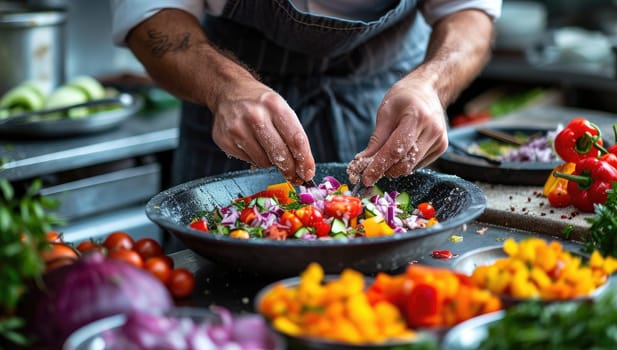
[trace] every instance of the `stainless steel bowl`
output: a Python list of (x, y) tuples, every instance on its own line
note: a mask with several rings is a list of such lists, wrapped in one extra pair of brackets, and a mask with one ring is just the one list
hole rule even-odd
[[(476, 249), (462, 255), (451, 265), (454, 270), (468, 275), (472, 274), (476, 267), (480, 266), (493, 264), (496, 260), (509, 257), (503, 250), (503, 245), (496, 245)], [(595, 289), (590, 295), (564, 300), (547, 300), (546, 303), (555, 302), (588, 301), (597, 298), (608, 290), (614, 277), (610, 276), (608, 281)], [(516, 298), (502, 293), (500, 297), (505, 308), (527, 300), (525, 299)], [(588, 256), (573, 252), (569, 253), (573, 255), (578, 256), (584, 261), (588, 260)]]
[[(110, 344), (106, 342), (106, 338), (105, 334), (108, 332), (113, 332), (119, 329), (127, 322), (127, 315), (120, 314), (108, 317), (95, 321), (80, 328), (71, 334), (65, 341), (62, 350), (106, 350)], [(214, 324), (222, 322), (219, 315), (205, 308), (189, 307), (178, 307), (170, 310), (166, 315), (170, 317), (185, 318), (189, 318), (196, 322)], [(285, 349), (283, 339), (272, 332), (270, 340), (274, 343), (272, 350), (281, 350)], [(237, 317), (243, 317), (247, 314), (234, 316)]]
[[(332, 341), (311, 337), (292, 336), (273, 330), (284, 339), (288, 349), (299, 350), (437, 350), (437, 332), (428, 331), (419, 331), (416, 338), (410, 341), (394, 341), (377, 344), (352, 344)], [(268, 285), (260, 290), (254, 298), (254, 310), (260, 310), (259, 306), (266, 294), (270, 292), (275, 286), (281, 284), (288, 287), (297, 287), (300, 283), (300, 277), (294, 277), (277, 281)], [(325, 282), (338, 279), (340, 275), (327, 275), (323, 277)], [(373, 279), (365, 276), (365, 286), (369, 286)]]

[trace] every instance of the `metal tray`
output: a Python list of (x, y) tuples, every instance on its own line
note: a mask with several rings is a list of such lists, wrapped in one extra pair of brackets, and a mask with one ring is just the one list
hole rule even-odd
[[(458, 177), (425, 170), (416, 172), (412, 175), (395, 179), (383, 179), (377, 184), (386, 191), (395, 189), (409, 192), (414, 205), (426, 201), (431, 201), (438, 211), (436, 215), (440, 223), (430, 227), (384, 237), (308, 241), (300, 240), (279, 241), (264, 239), (245, 240), (200, 232), (189, 228), (188, 223), (201, 211), (227, 205), (239, 195), (248, 195), (264, 189), (267, 185), (285, 180), (275, 168), (252, 171), (239, 171), (219, 177), (210, 177), (182, 184), (158, 194), (146, 204), (146, 215), (161, 227), (176, 236), (189, 248), (209, 260), (234, 269), (257, 272), (263, 275), (292, 276), (299, 274), (311, 262), (319, 262), (327, 273), (338, 273), (348, 267), (369, 274), (381, 271), (392, 271), (403, 267), (412, 261), (419, 259), (448, 241), (451, 235), (460, 231), (464, 226), (482, 213), (486, 206), (486, 197), (477, 186)], [(346, 164), (338, 163), (318, 164), (316, 178), (320, 180), (327, 174), (345, 182), (347, 178)]]
[(12, 137), (18, 136), (27, 137), (35, 137), (52, 138), (68, 136), (90, 134), (105, 131), (115, 127), (138, 112), (144, 106), (144, 101), (142, 97), (136, 94), (129, 94), (132, 100), (128, 107), (95, 113), (83, 118), (65, 118), (49, 120), (40, 120), (28, 122), (11, 122), (0, 125), (0, 135)]
[[(502, 162), (498, 164), (492, 164), (484, 160), (468, 156), (457, 150), (466, 149), (473, 143), (489, 139), (476, 131), (476, 127), (453, 128), (449, 133), (449, 141), (452, 145), (435, 163), (438, 170), (448, 173), (457, 175), (468, 180), (499, 184), (522, 185), (543, 185), (550, 173), (562, 161), (544, 162)], [(530, 135), (540, 132), (545, 133), (551, 130), (546, 128), (502, 126), (494, 126), (493, 129), (512, 134), (519, 132)]]

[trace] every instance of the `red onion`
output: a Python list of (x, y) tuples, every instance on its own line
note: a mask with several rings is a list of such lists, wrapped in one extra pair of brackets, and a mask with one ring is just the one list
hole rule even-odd
[(308, 204), (312, 204), (315, 200), (315, 199), (312, 193), (306, 192), (304, 193), (300, 193), (298, 196), (299, 199), (301, 203)]
[(269, 330), (262, 317), (256, 314), (249, 314), (233, 316), (227, 308), (213, 306), (211, 314), (204, 314), (202, 309), (194, 309), (194, 315), (189, 314), (191, 309), (175, 309), (182, 312), (174, 316), (174, 310), (168, 315), (157, 315), (140, 311), (131, 312), (127, 317), (126, 322), (121, 327), (106, 331), (103, 335), (107, 350), (125, 350), (137, 348), (143, 350), (157, 349), (178, 350), (224, 349), (247, 350), (274, 350), (282, 348), (281, 340)]
[(135, 310), (147, 310), (151, 312), (165, 312), (173, 306), (173, 300), (166, 287), (148, 272), (121, 261), (107, 258), (97, 251), (84, 256), (74, 263), (52, 270), (44, 275), (41, 289), (36, 290), (28, 300), (32, 302), (33, 310), (26, 311), (29, 327), (43, 344), (60, 344), (75, 330), (91, 322), (106, 317)]

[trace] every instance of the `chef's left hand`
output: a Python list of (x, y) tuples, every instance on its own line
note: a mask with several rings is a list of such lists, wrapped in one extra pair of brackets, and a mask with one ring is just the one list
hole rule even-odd
[(366, 185), (372, 185), (383, 176), (396, 177), (407, 175), (429, 164), (439, 157), (448, 148), (447, 125), (444, 108), (436, 92), (431, 86), (412, 74), (397, 82), (386, 94), (377, 112), (376, 127), (365, 150), (357, 154), (350, 164), (350, 169), (354, 162), (366, 162), (361, 181)]

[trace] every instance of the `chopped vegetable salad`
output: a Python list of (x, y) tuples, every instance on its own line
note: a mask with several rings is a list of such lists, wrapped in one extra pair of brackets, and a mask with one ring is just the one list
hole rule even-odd
[(352, 196), (348, 186), (331, 176), (326, 176), (321, 183), (313, 187), (299, 186), (297, 189), (287, 182), (270, 185), (264, 190), (248, 196), (237, 198), (227, 206), (219, 207), (196, 214), (189, 226), (193, 229), (242, 239), (261, 238), (278, 240), (295, 239), (308, 240), (387, 236), (433, 225), (439, 222), (435, 215), (435, 208), (427, 201), (414, 206), (408, 193), (395, 191), (384, 192), (376, 186), (369, 187), (358, 197)]

